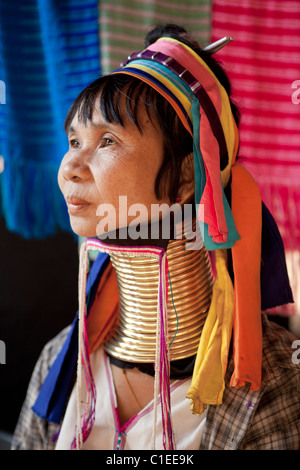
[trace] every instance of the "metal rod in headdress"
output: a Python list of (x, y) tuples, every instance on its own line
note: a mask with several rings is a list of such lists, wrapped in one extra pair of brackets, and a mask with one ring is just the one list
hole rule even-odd
[(223, 38), (203, 48), (205, 49), (202, 49), (212, 55), (221, 49), (228, 44), (233, 40), (233, 37), (223, 37)]

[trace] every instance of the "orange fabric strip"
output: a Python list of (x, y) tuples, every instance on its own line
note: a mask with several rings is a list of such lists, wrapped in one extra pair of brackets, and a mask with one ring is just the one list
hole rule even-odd
[(237, 229), (241, 237), (232, 248), (232, 253), (234, 276), (235, 300), (233, 327), (234, 355), (234, 362), (235, 366), (230, 385), (238, 388), (250, 381), (252, 390), (259, 390), (261, 382), (262, 343), (260, 274), (261, 260), (262, 203), (259, 188), (247, 169), (237, 162), (232, 168), (232, 211)]
[(116, 274), (110, 262), (101, 278), (93, 304), (88, 315), (86, 324), (90, 353), (96, 350), (104, 341), (114, 328), (119, 316), (119, 294)]

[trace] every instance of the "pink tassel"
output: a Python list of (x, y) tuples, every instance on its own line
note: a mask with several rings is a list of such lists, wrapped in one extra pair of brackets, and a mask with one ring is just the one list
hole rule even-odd
[[(90, 357), (86, 326), (86, 302), (85, 298), (86, 294), (86, 282), (88, 271), (88, 258), (87, 243), (84, 243), (81, 248), (80, 259), (79, 284), (79, 348), (77, 372), (77, 409), (78, 411), (76, 433), (71, 445), (71, 449), (80, 449), (90, 434), (95, 421), (96, 389), (90, 363)], [(84, 373), (84, 380), (87, 396), (83, 412), (81, 412), (82, 399), (81, 395), (82, 387), (82, 370)]]
[[(160, 394), (161, 402), (162, 423), (163, 433), (163, 446), (165, 450), (175, 450), (171, 418), (170, 377), (170, 364), (168, 346), (168, 317), (167, 313), (168, 289), (168, 265), (166, 252), (160, 248), (146, 247), (142, 249), (137, 247), (128, 248), (114, 246), (110, 248), (106, 245), (94, 240), (88, 240), (81, 246), (80, 259), (79, 286), (79, 349), (77, 375), (77, 419), (76, 434), (71, 445), (71, 449), (80, 449), (90, 434), (95, 420), (96, 389), (92, 374), (86, 326), (86, 283), (88, 268), (88, 250), (96, 250), (109, 253), (110, 251), (126, 253), (130, 256), (151, 256), (159, 261), (158, 307), (157, 326), (157, 345), (155, 365), (154, 408), (154, 430), (152, 447), (155, 448), (158, 397)], [(87, 396), (86, 403), (82, 412), (82, 400), (81, 396), (82, 388), (82, 370)]]
[(166, 254), (163, 252), (159, 259), (159, 307), (160, 319), (159, 328), (160, 332), (159, 353), (159, 385), (161, 400), (162, 421), (163, 431), (163, 445), (165, 450), (174, 450), (174, 443), (171, 419), (171, 409), (170, 386), (170, 364), (168, 346), (168, 337), (167, 298), (168, 289), (167, 288), (167, 280), (168, 266)]

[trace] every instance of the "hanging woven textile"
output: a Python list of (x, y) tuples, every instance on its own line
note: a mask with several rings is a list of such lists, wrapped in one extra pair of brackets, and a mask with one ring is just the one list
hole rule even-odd
[(168, 1), (156, 0), (149, 1), (131, 0), (105, 0), (101, 2), (100, 13), (100, 22), (101, 28), (100, 33), (101, 41), (102, 67), (103, 73), (109, 73), (118, 67), (123, 60), (128, 55), (134, 50), (138, 50), (143, 42), (146, 32), (151, 30), (155, 25), (165, 23), (174, 23), (179, 24), (192, 32), (196, 40), (201, 44), (206, 44), (210, 41), (211, 25), (211, 0), (186, 0), (183, 2), (179, 0)]
[(92, 0), (86, 4), (77, 0), (30, 0), (25, 2), (18, 0), (11, 2), (0, 0), (0, 80), (6, 84), (6, 104), (0, 106), (0, 153), (4, 161), (4, 170), (0, 176), (0, 214), (5, 220), (7, 228), (26, 238), (43, 238), (54, 234), (57, 229), (69, 231), (69, 219), (66, 206), (57, 184), (57, 174), (60, 162), (68, 147), (68, 142), (63, 130), (65, 116), (71, 104), (82, 89), (100, 75), (100, 55), (98, 15), (98, 1)]
[[(220, 51), (218, 58), (224, 63), (233, 88), (233, 97), (241, 112), (242, 117), (240, 125), (240, 160), (252, 174), (259, 185), (263, 200), (277, 222), (287, 253), (300, 253), (300, 146), (299, 130), (300, 108), (300, 1), (282, 2), (278, 0), (270, 2), (266, 0), (260, 2), (249, 0), (242, 2), (236, 1), (214, 0), (212, 14), (212, 40), (222, 37), (225, 32), (235, 38), (231, 46)], [(299, 255), (294, 257), (290, 272), (295, 298), (297, 298), (296, 285), (300, 268)], [(295, 306), (291, 305), (287, 309), (280, 308), (281, 313), (293, 312)]]

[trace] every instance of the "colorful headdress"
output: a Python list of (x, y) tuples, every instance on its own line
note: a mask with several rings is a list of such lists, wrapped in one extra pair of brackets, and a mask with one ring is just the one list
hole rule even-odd
[[(206, 325), (208, 330), (206, 337), (217, 339), (216, 328), (226, 332), (226, 350), (229, 345), (229, 337), (231, 330), (231, 318), (233, 322), (235, 367), (231, 385), (240, 386), (249, 381), (252, 389), (258, 389), (261, 381), (261, 305), (260, 282), (261, 242), (261, 199), (258, 187), (246, 169), (236, 162), (239, 143), (239, 134), (226, 91), (207, 64), (188, 46), (172, 38), (163, 37), (142, 51), (131, 55), (115, 73), (129, 74), (143, 80), (164, 96), (174, 108), (186, 129), (191, 133), (193, 140), (195, 175), (195, 204), (204, 206), (204, 211), (199, 211), (198, 218), (206, 249), (216, 253), (216, 266), (220, 266), (215, 285), (215, 296), (221, 295), (223, 301), (215, 304), (227, 309), (227, 322), (215, 309), (212, 315), (216, 317), (209, 328), (210, 320)], [(226, 269), (226, 248), (231, 248), (233, 262), (234, 282), (234, 294), (230, 292), (230, 280), (227, 272), (220, 281), (222, 269)], [(202, 408), (195, 403), (205, 402), (198, 393), (200, 383), (197, 379), (197, 387), (192, 386), (193, 393), (189, 395), (194, 401), (194, 412)], [(231, 178), (231, 208), (223, 190)], [(220, 356), (222, 373), (227, 369), (224, 350)], [(223, 381), (214, 403), (221, 403)], [(201, 344), (205, 335), (202, 334), (200, 345), (204, 360), (206, 348)], [(199, 370), (203, 367), (199, 364)]]
[(162, 38), (141, 52), (132, 54), (127, 61), (122, 64), (122, 68), (113, 72), (132, 75), (146, 82), (166, 98), (174, 108), (188, 132), (193, 136), (194, 145), (195, 183), (195, 198), (196, 204), (204, 204), (204, 217), (201, 221), (206, 248), (210, 250), (218, 248), (232, 247), (235, 241), (239, 239), (229, 205), (224, 195), (223, 189), (229, 181), (231, 167), (235, 160), (239, 143), (238, 131), (235, 123), (227, 93), (208, 66), (194, 51), (184, 44), (171, 38)]

